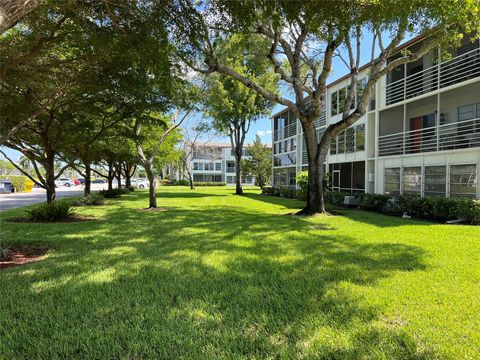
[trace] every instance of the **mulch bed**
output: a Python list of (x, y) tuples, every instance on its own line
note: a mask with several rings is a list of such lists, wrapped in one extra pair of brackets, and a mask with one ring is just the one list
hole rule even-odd
[(166, 208), (156, 207), (158, 208), (144, 208), (138, 209), (138, 211), (147, 212), (161, 212), (169, 210)]
[(42, 260), (49, 249), (45, 246), (23, 245), (13, 245), (7, 248), (7, 259), (0, 259), (0, 270), (7, 268), (26, 264)]
[(95, 220), (96, 218), (91, 216), (73, 215), (64, 219), (56, 220), (44, 220), (34, 221), (26, 217), (11, 218), (4, 220), (7, 221), (11, 222), (30, 223), (63, 223), (82, 222)]

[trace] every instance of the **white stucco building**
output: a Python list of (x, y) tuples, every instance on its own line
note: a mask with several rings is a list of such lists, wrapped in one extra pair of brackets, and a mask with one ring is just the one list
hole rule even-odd
[[(330, 188), (339, 191), (387, 194), (413, 194), (421, 196), (464, 196), (480, 198), (480, 188), (477, 184), (480, 167), (480, 43), (465, 40), (461, 47), (454, 51), (451, 58), (441, 60), (441, 51), (436, 49), (417, 61), (400, 67), (383, 77), (377, 84), (365, 116), (339, 136), (332, 145), (325, 166), (330, 175)], [(297, 172), (306, 169), (307, 159), (300, 122), (286, 109), (274, 115), (272, 119), (273, 169), (273, 186), (295, 186), (295, 176)], [(327, 126), (340, 120), (350, 79), (346, 76), (328, 85), (326, 106), (317, 122), (317, 132), (322, 133)], [(400, 47), (417, 48), (423, 38), (417, 37)], [(368, 68), (364, 66), (358, 79), (365, 81), (368, 74)]]
[[(235, 185), (236, 180), (235, 167), (235, 160), (231, 144), (227, 143), (218, 143), (209, 142), (196, 144), (189, 157), (187, 166), (192, 170), (194, 182), (223, 182), (229, 185)], [(255, 185), (255, 177), (250, 175), (242, 176), (242, 185)], [(246, 158), (250, 158), (250, 146), (246, 144), (244, 147), (242, 156)], [(176, 179), (186, 179), (185, 175), (177, 171), (172, 176)]]

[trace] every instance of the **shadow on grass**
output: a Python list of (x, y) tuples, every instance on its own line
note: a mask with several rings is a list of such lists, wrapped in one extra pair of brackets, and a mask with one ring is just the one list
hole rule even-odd
[[(399, 327), (393, 327), (381, 321), (381, 309), (369, 303), (358, 290), (358, 286), (372, 286), (394, 272), (424, 270), (423, 251), (417, 247), (390, 243), (366, 244), (359, 239), (348, 237), (339, 238), (329, 225), (298, 217), (283, 217), (238, 207), (224, 209), (200, 207), (187, 211), (177, 207), (160, 213), (140, 213), (128, 208), (115, 208), (106, 212), (105, 221), (44, 233), (45, 241), (62, 244), (61, 248), (41, 264), (35, 264), (26, 271), (4, 272), (0, 285), (6, 291), (3, 300), (0, 336), (7, 339), (0, 347), (0, 353), (12, 358), (16, 354), (44, 357), (123, 358), (145, 357), (156, 358), (288, 358), (311, 357), (327, 359), (386, 358), (416, 359), (434, 357), (433, 353), (419, 351), (420, 346)], [(23, 228), (24, 236), (34, 236), (35, 227)]]

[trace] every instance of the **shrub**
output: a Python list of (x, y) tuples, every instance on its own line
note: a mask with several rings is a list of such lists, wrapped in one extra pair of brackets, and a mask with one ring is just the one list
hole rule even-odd
[(84, 197), (79, 197), (73, 200), (72, 205), (73, 206), (95, 206), (104, 205), (105, 201), (104, 200), (104, 196), (98, 193), (94, 193), (96, 194), (91, 194)]
[(472, 224), (480, 224), (480, 200), (462, 199), (458, 199), (456, 206), (455, 215), (459, 218), (465, 219), (466, 222)]
[(102, 195), (105, 198), (117, 198), (125, 192), (122, 191), (126, 189), (113, 189), (111, 190), (101, 190), (98, 194)]
[(0, 179), (7, 179), (11, 181), (12, 185), (16, 190), (20, 192), (25, 191), (28, 178), (26, 176), (16, 175), (0, 175)]
[(343, 205), (345, 196), (351, 195), (350, 193), (334, 191), (326, 191), (324, 194), (324, 199), (325, 201), (334, 205)]
[(65, 219), (74, 214), (73, 213), (70, 202), (66, 201), (56, 201), (52, 203), (44, 203), (25, 210), (28, 214), (28, 218), (33, 221), (53, 221)]
[[(226, 183), (224, 182), (194, 182), (194, 186), (226, 186)], [(187, 185), (189, 185), (189, 183), (187, 180)]]
[(274, 187), (270, 186), (264, 186), (262, 189), (262, 194), (267, 195), (274, 195)]
[(126, 188), (131, 192), (135, 191), (135, 188), (133, 186), (130, 186)]
[[(363, 194), (359, 194), (358, 199), (358, 207), (364, 210), (382, 212), (386, 208), (389, 201), (389, 197), (385, 195), (377, 194), (370, 194), (367, 193)], [(389, 204), (392, 205), (394, 204)]]
[(176, 185), (183, 186), (188, 186), (190, 185), (189, 181), (185, 179), (180, 179), (182, 180), (178, 180), (172, 184)]
[(170, 180), (168, 178), (164, 178), (164, 179), (159, 180), (159, 183), (163, 185), (170, 185)]

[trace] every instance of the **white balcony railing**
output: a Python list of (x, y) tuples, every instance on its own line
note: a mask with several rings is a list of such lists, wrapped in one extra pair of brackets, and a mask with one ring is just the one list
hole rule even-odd
[(274, 133), (274, 141), (276, 141), (293, 136), (297, 134), (297, 126), (296, 122), (294, 123), (289, 125), (281, 129), (275, 130)]
[(451, 123), (438, 126), (398, 133), (385, 135), (379, 137), (379, 156), (384, 156), (419, 153), (437, 151), (451, 150), (476, 147), (480, 147), (480, 118), (476, 118), (459, 122)]
[(449, 60), (435, 65), (416, 73), (386, 85), (386, 105), (388, 105), (428, 93), (428, 92), (433, 91), (480, 76), (480, 48), (477, 48)]

